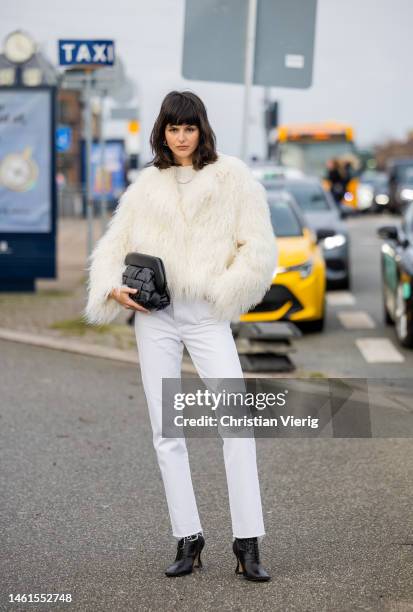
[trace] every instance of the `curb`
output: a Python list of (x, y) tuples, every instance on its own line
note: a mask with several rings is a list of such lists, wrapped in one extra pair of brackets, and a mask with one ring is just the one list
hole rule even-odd
[[(0, 340), (15, 342), (51, 349), (79, 354), (86, 356), (108, 359), (123, 362), (137, 366), (139, 362), (138, 354), (137, 350), (128, 350), (105, 347), (100, 345), (82, 342), (63, 338), (59, 338), (17, 330), (12, 330), (5, 328), (0, 328)], [(293, 373), (286, 373), (280, 374), (269, 372), (268, 373), (243, 371), (244, 378), (289, 378), (293, 377)], [(190, 357), (183, 355), (181, 371), (187, 373), (198, 375)]]
[[(135, 365), (139, 365), (138, 353), (135, 351), (104, 347), (99, 345), (61, 338), (57, 338), (23, 331), (11, 330), (4, 328), (0, 328), (0, 339), (3, 340), (22, 343), (40, 347), (80, 354), (87, 356), (109, 359)], [(190, 361), (184, 358), (182, 365), (182, 371), (190, 373), (196, 373), (196, 370)]]

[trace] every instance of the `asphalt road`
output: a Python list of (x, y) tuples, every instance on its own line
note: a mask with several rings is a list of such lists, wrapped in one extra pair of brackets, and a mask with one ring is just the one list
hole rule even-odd
[[(413, 350), (405, 349), (398, 344), (394, 327), (383, 324), (383, 310), (380, 265), (380, 248), (382, 241), (376, 234), (377, 228), (381, 225), (400, 223), (399, 216), (378, 215), (362, 215), (346, 220), (350, 233), (352, 280), (351, 291), (328, 290), (327, 318), (325, 328), (322, 333), (307, 334), (295, 342), (296, 352), (291, 356), (297, 367), (327, 376), (373, 378), (411, 378), (413, 373)], [(369, 351), (359, 349), (368, 346), (368, 339), (381, 339), (380, 356), (381, 362), (372, 361), (378, 358), (377, 350)]]
[[(287, 612), (410, 611), (413, 606), (412, 438), (346, 439), (257, 439), (257, 448), (266, 535), (260, 547), (262, 560), (272, 576), (270, 583), (254, 584), (236, 575), (226, 484), (220, 439), (188, 439), (194, 485), (206, 539), (203, 555), (204, 568), (191, 575), (174, 579), (165, 577), (164, 570), (175, 558), (176, 544), (172, 536), (161, 479), (153, 447), (149, 420), (138, 371), (127, 364), (2, 341), (0, 394), (1, 460), (1, 553), (0, 610), (152, 611), (159, 610), (262, 610)], [(36, 604), (9, 603), (11, 593), (61, 593), (72, 595), (72, 603)], [(367, 291), (357, 293), (369, 304), (374, 300)], [(329, 325), (321, 343), (335, 337)]]

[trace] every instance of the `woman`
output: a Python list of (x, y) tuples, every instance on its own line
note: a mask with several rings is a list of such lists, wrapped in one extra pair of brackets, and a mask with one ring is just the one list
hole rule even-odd
[[(135, 328), (141, 374), (153, 432), (153, 441), (164, 485), (173, 534), (178, 540), (175, 562), (165, 572), (167, 576), (178, 576), (192, 572), (194, 566), (201, 567), (200, 554), (205, 542), (192, 484), (185, 438), (162, 437), (162, 378), (180, 378), (184, 343), (201, 378), (244, 378), (230, 325), (230, 321), (260, 302), (271, 285), (277, 261), (277, 249), (264, 189), (252, 176), (247, 166), (237, 158), (215, 152), (215, 135), (209, 123), (204, 103), (194, 93), (172, 91), (164, 99), (150, 139), (155, 158), (123, 195), (106, 232), (97, 244), (90, 258), (89, 293), (85, 316), (90, 323), (109, 323), (123, 308), (135, 310)], [(223, 448), (233, 532), (233, 551), (238, 561), (236, 572), (251, 580), (263, 581), (271, 579), (259, 560), (258, 541), (265, 535), (256, 462), (255, 438), (223, 438)], [(129, 298), (135, 290), (121, 284), (125, 255), (131, 251), (137, 251), (160, 257), (163, 261), (171, 297), (171, 304), (163, 310), (149, 312)]]
[(327, 167), (327, 174), (326, 178), (330, 183), (330, 190), (333, 197), (338, 206), (341, 202), (345, 193), (346, 181), (343, 175), (343, 172), (338, 159), (334, 158), (335, 159), (330, 160)]

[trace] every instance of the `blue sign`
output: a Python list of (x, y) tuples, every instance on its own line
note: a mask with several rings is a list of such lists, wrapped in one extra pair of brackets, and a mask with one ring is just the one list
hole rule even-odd
[[(104, 154), (105, 159), (104, 170), (101, 166), (101, 148), (99, 142), (93, 142), (91, 153), (91, 173), (92, 193), (93, 199), (98, 200), (105, 198), (114, 202), (119, 199), (126, 187), (126, 166), (127, 158), (124, 141), (119, 139), (106, 140)], [(85, 180), (85, 144), (82, 140), (82, 179), (83, 185)]]
[(58, 40), (59, 50), (59, 63), (61, 66), (84, 65), (91, 65), (110, 66), (114, 64), (115, 55), (114, 54), (114, 40), (65, 40)]
[(72, 128), (68, 126), (62, 126), (57, 126), (56, 133), (56, 147), (58, 151), (63, 153), (69, 151), (72, 143)]
[(112, 141), (107, 141), (105, 147), (105, 168), (103, 174), (100, 166), (101, 160), (101, 148), (99, 143), (93, 143), (91, 159), (92, 183), (93, 197), (100, 200), (104, 195), (111, 200), (117, 200), (126, 188), (125, 176), (126, 156), (123, 140), (114, 140)]

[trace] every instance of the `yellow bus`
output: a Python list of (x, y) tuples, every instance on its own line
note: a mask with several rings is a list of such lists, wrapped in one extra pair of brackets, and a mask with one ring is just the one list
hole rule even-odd
[[(331, 159), (338, 159), (343, 162), (350, 161), (355, 171), (359, 170), (360, 164), (354, 140), (354, 133), (351, 125), (330, 121), (318, 123), (292, 124), (283, 124), (278, 127), (275, 148), (273, 155), (279, 164), (300, 169), (307, 174), (316, 176), (322, 180), (326, 189), (330, 187), (326, 177), (328, 171), (327, 164)], [(357, 196), (358, 180), (357, 175), (348, 184), (343, 204), (357, 208)]]

